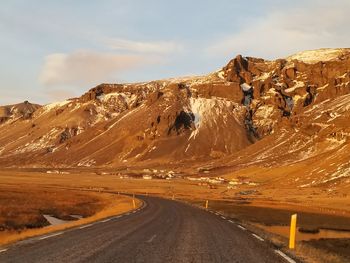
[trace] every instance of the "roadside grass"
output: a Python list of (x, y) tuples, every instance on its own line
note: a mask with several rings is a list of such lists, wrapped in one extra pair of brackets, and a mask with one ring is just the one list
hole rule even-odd
[[(253, 206), (248, 202), (220, 200), (209, 200), (209, 209), (219, 212), (228, 217), (243, 223), (246, 228), (271, 242), (275, 247), (286, 251), (293, 256), (311, 263), (337, 263), (350, 262), (350, 239), (342, 238), (333, 238), (304, 241), (298, 241), (295, 250), (288, 250), (288, 238), (277, 234), (268, 232), (257, 226), (256, 223), (262, 224), (267, 226), (276, 225), (281, 225), (288, 226), (290, 222), (290, 216), (297, 211), (299, 220), (298, 225), (305, 228), (323, 228), (345, 230), (350, 230), (350, 222), (348, 217), (336, 216), (325, 214), (308, 213), (304, 211), (278, 209), (269, 207)], [(181, 200), (204, 208), (205, 202), (199, 199), (190, 199), (186, 198)]]
[[(133, 209), (132, 198), (128, 196), (104, 193), (86, 192), (58, 189), (41, 190), (35, 187), (19, 189), (13, 186), (8, 186), (0, 185), (0, 222), (1, 226), (0, 237), (0, 245), (4, 245), (27, 238), (62, 230), (96, 221), (108, 217), (124, 213)], [(68, 219), (72, 220), (62, 225), (50, 226), (43, 216), (43, 214), (49, 214), (64, 220)], [(80, 215), (84, 217), (73, 221), (70, 215)], [(136, 207), (140, 207), (142, 202), (136, 198)]]
[[(327, 256), (322, 257), (323, 262), (331, 263), (350, 262), (350, 238), (335, 239), (323, 238), (322, 239), (299, 242), (299, 247), (298, 252), (302, 255), (312, 255), (315, 262), (319, 262), (320, 255), (322, 254)], [(323, 252), (328, 252), (326, 253)]]
[(11, 186), (0, 185), (0, 230), (14, 230), (19, 231), (27, 229), (42, 227), (49, 225), (49, 224), (42, 215), (46, 214), (65, 220), (74, 220), (70, 215), (80, 215), (83, 217), (87, 217), (92, 215), (102, 209), (105, 204), (103, 199), (94, 193), (82, 193), (77, 191), (73, 191), (58, 189), (48, 189), (36, 187), (22, 187), (10, 185)]
[[(182, 179), (166, 180), (153, 179), (149, 180), (136, 179), (132, 178), (122, 179), (115, 175), (105, 175), (99, 174), (94, 171), (73, 171), (69, 174), (47, 174), (41, 171), (12, 171), (0, 171), (0, 186), (15, 186), (19, 189), (30, 189), (35, 186), (40, 191), (50, 189), (75, 192), (83, 194), (97, 194), (93, 197), (100, 198), (109, 192), (113, 200), (106, 203), (111, 204), (120, 198), (112, 193), (123, 192), (156, 196), (170, 199), (174, 196), (175, 200), (183, 200), (204, 207), (205, 201), (209, 199), (209, 208), (225, 213), (229, 217), (238, 218), (256, 233), (273, 242), (277, 247), (287, 251), (287, 238), (269, 233), (255, 226), (254, 223), (269, 225), (288, 225), (291, 213), (295, 212), (309, 214), (298, 218), (298, 222), (305, 225), (307, 229), (314, 229), (314, 225), (335, 229), (347, 229), (350, 216), (349, 196), (335, 196), (330, 198), (326, 191), (312, 189), (274, 188), (269, 184), (269, 188), (259, 187), (241, 186), (229, 190), (222, 184), (212, 189), (192, 181)], [(298, 242), (296, 250), (291, 253), (310, 262), (350, 262), (342, 260), (337, 248), (331, 251), (325, 247), (326, 243), (333, 243), (334, 239), (317, 245), (307, 242)], [(50, 226), (37, 229), (29, 229), (24, 232), (37, 231), (30, 236), (61, 230)], [(57, 217), (64, 217), (70, 214), (80, 214), (73, 211), (57, 213)], [(127, 197), (125, 210), (132, 209), (131, 197)], [(242, 195), (241, 193), (253, 189), (259, 190), (256, 194)], [(111, 216), (118, 212), (109, 213), (108, 208), (105, 216), (94, 214), (99, 218)], [(81, 219), (79, 224), (89, 223), (95, 220), (93, 215), (91, 221), (83, 221), (91, 217)], [(11, 241), (26, 238), (22, 232), (22, 237), (17, 237)], [(72, 221), (73, 225), (79, 221)], [(0, 241), (2, 239), (0, 230)], [(85, 200), (81, 200), (83, 205)], [(44, 230), (48, 232), (39, 232)]]
[(298, 215), (298, 226), (307, 229), (316, 229), (321, 228), (339, 230), (350, 230), (350, 222), (348, 217), (339, 216), (301, 211), (293, 207), (289, 209), (284, 209), (269, 207), (256, 206), (248, 202), (234, 201), (210, 200), (210, 207), (217, 211), (221, 211), (231, 217), (240, 219), (240, 220), (249, 222), (263, 224), (267, 226), (276, 225), (280, 225), (289, 226), (290, 222), (290, 216), (296, 212)]

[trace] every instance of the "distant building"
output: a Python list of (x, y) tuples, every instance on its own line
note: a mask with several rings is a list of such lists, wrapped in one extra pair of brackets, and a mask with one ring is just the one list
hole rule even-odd
[(201, 179), (200, 178), (188, 177), (187, 178), (188, 180), (193, 181), (200, 181)]
[(222, 184), (223, 182), (223, 181), (216, 179), (209, 179), (209, 181), (208, 179), (209, 183), (214, 184)]

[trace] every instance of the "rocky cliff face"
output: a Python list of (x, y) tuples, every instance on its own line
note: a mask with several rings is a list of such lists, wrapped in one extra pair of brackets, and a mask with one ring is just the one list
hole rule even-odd
[(19, 120), (29, 119), (36, 110), (41, 107), (40, 105), (36, 104), (32, 104), (27, 101), (25, 101), (25, 102), (13, 105), (1, 106), (0, 107), (0, 123), (2, 123)]
[(348, 94), (350, 77), (349, 73), (350, 65), (350, 54), (348, 49), (342, 49), (334, 50), (322, 49), (322, 50), (302, 52), (293, 56), (287, 58), (274, 61), (266, 61), (261, 59), (237, 57), (229, 62), (227, 66), (219, 73), (222, 78), (234, 84), (237, 91), (240, 87), (244, 94), (243, 104), (247, 106), (248, 111), (247, 116), (249, 128), (253, 136), (259, 139), (271, 133), (276, 125), (280, 124), (283, 118), (288, 119), (291, 125), (295, 125), (299, 122), (297, 117), (308, 105), (320, 103), (325, 100)]
[[(1, 108), (2, 123), (0, 127), (0, 166), (48, 166), (75, 167), (137, 165), (143, 166), (156, 165), (207, 163), (242, 165), (262, 161), (269, 165), (276, 161), (275, 153), (280, 151), (281, 161), (291, 162), (326, 152), (330, 149), (327, 145), (332, 144), (341, 147), (348, 142), (348, 122), (337, 122), (349, 114), (350, 72), (350, 49), (324, 49), (304, 52), (286, 58), (270, 61), (262, 59), (238, 56), (230, 61), (223, 69), (204, 76), (153, 81), (147, 83), (125, 84), (102, 84), (90, 90), (79, 98), (46, 105), (42, 107), (27, 105), (16, 111), (9, 111), (9, 107)], [(8, 119), (17, 114), (22, 117)], [(292, 149), (294, 154), (284, 155)], [(323, 135), (316, 140), (317, 133)], [(266, 149), (263, 154), (259, 149)]]

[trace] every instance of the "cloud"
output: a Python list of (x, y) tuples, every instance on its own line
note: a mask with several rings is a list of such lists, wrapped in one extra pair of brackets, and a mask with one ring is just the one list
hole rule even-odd
[(39, 80), (42, 85), (49, 86), (68, 85), (72, 86), (91, 85), (113, 80), (117, 81), (121, 73), (125, 71), (130, 71), (147, 64), (158, 63), (157, 58), (138, 55), (122, 55), (110, 53), (104, 53), (85, 50), (81, 50), (71, 53), (56, 53), (48, 55), (45, 59), (43, 67), (39, 75)]
[(298, 51), (328, 47), (350, 47), (350, 36), (348, 26), (350, 23), (350, 17), (347, 12), (350, 8), (350, 1), (332, 0), (334, 1), (321, 3), (317, 1), (303, 2), (303, 6), (273, 10), (269, 14), (263, 18), (254, 19), (237, 33), (220, 39), (213, 43), (205, 50), (207, 54), (212, 56), (223, 55), (231, 57), (239, 53), (248, 56), (255, 56), (273, 59), (271, 58), (285, 57)]
[(179, 52), (183, 50), (183, 45), (175, 42), (169, 41), (148, 42), (140, 41), (135, 41), (123, 39), (115, 38), (110, 38), (105, 41), (107, 45), (110, 49), (122, 51), (134, 52), (141, 53), (147, 53), (164, 54), (176, 52)]

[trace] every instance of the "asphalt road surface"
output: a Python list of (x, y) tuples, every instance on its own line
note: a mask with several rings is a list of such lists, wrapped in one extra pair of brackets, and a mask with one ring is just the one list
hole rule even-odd
[(163, 262), (271, 262), (295, 262), (274, 248), (267, 242), (257, 235), (255, 235), (233, 221), (220, 215), (179, 202), (152, 197), (139, 197), (144, 200), (146, 205), (135, 212), (107, 219), (77, 228), (49, 234), (23, 241), (9, 247), (0, 249), (0, 262), (84, 262), (148, 262), (152, 263)]

